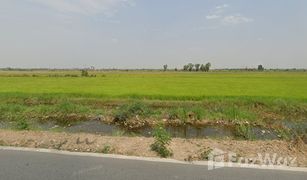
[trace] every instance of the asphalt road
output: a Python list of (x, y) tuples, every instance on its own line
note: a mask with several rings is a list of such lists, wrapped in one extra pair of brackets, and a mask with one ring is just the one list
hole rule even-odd
[(156, 162), (133, 160), (118, 159), (102, 157), (89, 157), (38, 152), (32, 152), (8, 150), (0, 150), (0, 179), (5, 180), (88, 180), (95, 179), (100, 180), (104, 179), (109, 180), (121, 179), (126, 180), (132, 180), (145, 179), (149, 180), (172, 179), (208, 179), (219, 180), (230, 179), (237, 180), (241, 179), (256, 180), (266, 179), (275, 180), (286, 180), (307, 179), (307, 173), (305, 172), (286, 171), (276, 170), (268, 170), (241, 168), (222, 168), (208, 171), (206, 166), (202, 166), (186, 164), (181, 164), (161, 162)]

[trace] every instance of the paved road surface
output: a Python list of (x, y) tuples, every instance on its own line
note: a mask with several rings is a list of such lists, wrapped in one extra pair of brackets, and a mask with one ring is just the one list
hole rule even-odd
[(305, 172), (284, 171), (276, 170), (267, 170), (240, 168), (224, 168), (208, 171), (206, 166), (201, 166), (186, 164), (181, 164), (161, 162), (155, 162), (132, 160), (117, 159), (102, 157), (89, 157), (48, 153), (38, 152), (32, 152), (8, 150), (0, 150), (0, 180), (56, 180), (60, 179), (67, 180), (89, 180), (93, 179), (102, 180), (102, 179), (109, 180), (121, 179), (126, 180), (131, 180), (146, 179), (150, 180), (171, 179), (205, 179), (222, 180), (226, 179), (241, 180), (239, 179), (256, 180), (266, 179), (273, 180), (286, 180), (307, 179), (307, 173)]

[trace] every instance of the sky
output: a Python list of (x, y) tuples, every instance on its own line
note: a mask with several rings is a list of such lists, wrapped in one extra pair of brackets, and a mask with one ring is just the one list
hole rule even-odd
[(201, 63), (211, 62), (213, 68), (253, 68), (260, 64), (267, 68), (307, 68), (307, 0), (301, 0), (0, 0), (0, 67), (31, 68), (83, 68), (93, 66), (97, 68), (161, 68), (165, 63), (170, 68), (179, 68), (188, 63)]

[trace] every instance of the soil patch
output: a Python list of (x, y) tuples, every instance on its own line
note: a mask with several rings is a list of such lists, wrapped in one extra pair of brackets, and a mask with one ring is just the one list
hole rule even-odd
[[(150, 145), (153, 143), (154, 139), (149, 137), (130, 137), (108, 136), (104, 136), (95, 134), (55, 132), (37, 131), (22, 131), (0, 130), (0, 144), (4, 146), (11, 146), (55, 149), (72, 151), (89, 152), (106, 153), (105, 149), (110, 149), (113, 151), (107, 153), (148, 157), (157, 157), (156, 153), (150, 150)], [(169, 147), (173, 152), (173, 158), (179, 160), (203, 160), (203, 154), (209, 149), (217, 148), (226, 151), (231, 151), (242, 157), (256, 157), (258, 153), (264, 154), (268, 153), (272, 155), (276, 153), (278, 157), (296, 157), (296, 165), (299, 166), (307, 167), (307, 145), (303, 142), (298, 140), (289, 142), (277, 140), (257, 141), (241, 141), (229, 139), (217, 140), (219, 139), (193, 139), (173, 138)]]

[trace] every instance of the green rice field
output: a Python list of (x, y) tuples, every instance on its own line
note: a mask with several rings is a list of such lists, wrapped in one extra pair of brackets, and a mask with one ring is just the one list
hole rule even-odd
[(0, 94), (5, 95), (9, 94), (36, 95), (46, 94), (53, 95), (60, 95), (90, 97), (120, 98), (155, 99), (162, 100), (166, 99), (171, 100), (201, 100), (214, 97), (236, 97), (279, 98), (307, 100), (307, 73), (303, 72), (216, 72), (209, 73), (157, 72), (94, 72), (89, 72), (97, 77), (64, 77), (60, 76), (48, 77), (52, 74), (76, 74), (79, 72), (33, 72), (24, 72), (16, 73), (0, 72)]
[(42, 123), (51, 123), (62, 126), (68, 126), (100, 117), (107, 123), (123, 125), (127, 128), (142, 128), (153, 125), (161, 121), (172, 126), (183, 126), (190, 125), (194, 126), (213, 125), (217, 127), (226, 127), (234, 130), (236, 135), (245, 139), (252, 139), (254, 130), (261, 129), (275, 134), (275, 138), (289, 138), (295, 135), (306, 137), (307, 129), (307, 72), (212, 72), (208, 73), (186, 72), (134, 71), (127, 72), (123, 71), (89, 71), (89, 77), (82, 77), (80, 71), (0, 71), (0, 128), (10, 128), (22, 130), (27, 129), (40, 129)]

